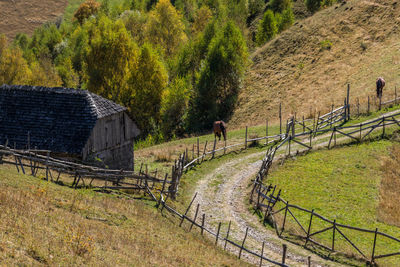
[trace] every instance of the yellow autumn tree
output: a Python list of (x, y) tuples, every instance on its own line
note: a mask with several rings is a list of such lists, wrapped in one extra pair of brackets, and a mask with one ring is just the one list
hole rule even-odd
[(208, 6), (204, 5), (199, 9), (197, 10), (195, 20), (192, 27), (192, 31), (196, 34), (203, 31), (205, 27), (208, 23), (209, 21), (212, 17), (212, 13)]
[(156, 5), (154, 9), (150, 12), (147, 24), (146, 25), (146, 30), (147, 40), (152, 43), (158, 45), (164, 49), (167, 56), (172, 55), (179, 47), (182, 44), (188, 39), (184, 31), (185, 28), (182, 20), (182, 16), (174, 7), (170, 2), (170, 0), (160, 0)]
[(26, 61), (23, 57), (20, 48), (11, 48), (8, 46), (6, 37), (4, 35), (0, 35), (0, 84), (26, 84), (29, 80), (30, 74), (30, 70)]
[(127, 89), (128, 85), (127, 83), (134, 69), (138, 54), (138, 50), (137, 46), (133, 41), (130, 35), (121, 21), (112, 22), (108, 17), (103, 16), (96, 22), (89, 26), (89, 31), (91, 38), (84, 56), (84, 78), (87, 89), (104, 97), (112, 100), (116, 102), (120, 102), (121, 93)]
[(74, 18), (82, 25), (84, 21), (92, 15), (96, 14), (98, 11), (100, 7), (100, 3), (99, 3), (94, 0), (88, 0), (81, 4), (77, 10), (74, 15)]

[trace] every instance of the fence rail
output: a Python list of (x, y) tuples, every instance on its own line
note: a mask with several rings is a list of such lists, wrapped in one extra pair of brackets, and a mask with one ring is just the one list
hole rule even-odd
[[(184, 154), (176, 161), (171, 174), (167, 174), (162, 178), (157, 177), (157, 172), (152, 173), (143, 172), (142, 165), (138, 174), (132, 171), (116, 170), (105, 169), (50, 157), (51, 152), (43, 150), (20, 150), (12, 149), (7, 146), (0, 145), (0, 164), (7, 164), (14, 165), (18, 172), (29, 173), (33, 176), (37, 176), (39, 170), (45, 171), (45, 178), (52, 181), (59, 182), (62, 174), (73, 177), (73, 181), (71, 186), (77, 188), (81, 183), (81, 186), (96, 187), (104, 189), (123, 189), (146, 190), (146, 185), (152, 189), (159, 186), (165, 193), (171, 194), (171, 198), (175, 198), (178, 190), (179, 182), (183, 172), (183, 162)], [(101, 186), (97, 186), (93, 185), (93, 181), (105, 183)], [(45, 156), (38, 153), (47, 154)]]
[[(294, 132), (295, 122), (294, 117), (288, 125), (288, 136), (278, 144), (269, 148), (263, 160), (262, 164), (254, 181), (253, 188), (251, 192), (250, 200), (254, 205), (255, 208), (264, 212), (264, 223), (271, 218), (275, 221), (275, 226), (277, 234), (281, 237), (288, 219), (292, 218), (302, 234), (301, 236), (305, 241), (305, 245), (310, 242), (329, 251), (337, 251), (335, 234), (339, 235), (359, 254), (368, 262), (372, 264), (377, 259), (385, 258), (400, 255), (400, 252), (395, 252), (377, 255), (375, 253), (378, 235), (392, 240), (400, 244), (400, 239), (377, 230), (365, 229), (348, 225), (337, 223), (336, 220), (330, 220), (315, 212), (290, 203), (282, 198), (280, 189), (276, 194), (276, 187), (268, 186), (263, 185), (273, 162), (275, 154), (279, 148), (286, 144), (289, 152), (284, 158), (290, 156), (290, 142), (300, 137), (306, 138), (295, 142), (312, 150), (312, 139), (316, 134), (331, 133), (327, 147), (330, 148), (333, 141), (336, 146), (336, 135), (340, 135), (345, 138), (361, 142), (373, 132), (378, 129), (382, 129), (382, 138), (385, 134), (385, 128), (395, 125), (400, 127), (400, 112), (375, 119), (371, 121), (350, 126), (344, 126), (336, 125), (329, 129), (317, 129), (314, 131), (308, 131), (296, 134)], [(374, 234), (371, 254), (364, 251), (353, 241), (347, 235), (343, 233), (343, 229), (370, 234)], [(328, 231), (332, 231), (332, 238), (329, 246), (321, 243), (311, 238)], [(315, 217), (329, 224), (329, 226), (314, 232), (311, 231), (312, 222)], [(299, 219), (295, 216), (293, 210), (297, 210), (310, 215), (308, 226), (300, 223)], [(283, 214), (282, 224), (278, 225), (277, 221), (274, 216), (277, 214)], [(277, 203), (281, 203), (285, 206), (277, 210), (273, 210)], [(311, 140), (308, 146), (303, 143), (305, 139)]]

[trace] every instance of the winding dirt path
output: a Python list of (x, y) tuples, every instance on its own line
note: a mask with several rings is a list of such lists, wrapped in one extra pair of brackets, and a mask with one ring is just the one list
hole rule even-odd
[[(341, 264), (324, 259), (299, 246), (290, 243), (277, 237), (275, 231), (264, 227), (257, 216), (251, 213), (248, 198), (251, 187), (251, 181), (255, 176), (261, 165), (265, 151), (261, 151), (239, 157), (227, 162), (224, 162), (201, 179), (198, 183), (195, 190), (198, 194), (195, 202), (200, 203), (200, 214), (204, 213), (211, 216), (206, 218), (206, 225), (215, 230), (219, 222), (223, 223), (220, 232), (222, 236), (226, 236), (227, 226), (231, 220), (231, 227), (230, 238), (240, 244), (245, 234), (245, 229), (248, 228), (248, 236), (246, 240), (245, 246), (260, 254), (262, 242), (265, 242), (264, 255), (273, 260), (281, 262), (282, 256), (282, 244), (286, 244), (288, 248), (286, 263), (291, 266), (306, 266), (307, 262), (307, 257), (311, 256), (312, 266), (341, 266)], [(318, 143), (318, 140), (326, 139), (331, 133), (320, 136), (313, 141), (317, 142), (312, 149), (316, 149), (327, 146), (328, 141)], [(253, 264), (259, 264), (259, 260), (252, 256), (242, 252), (242, 258)], [(233, 253), (238, 254), (238, 249), (233, 247), (228, 244), (227, 249)], [(396, 110), (380, 116), (388, 116), (400, 111)], [(298, 146), (293, 146), (294, 150), (304, 150)], [(337, 138), (338, 143), (347, 138)], [(275, 160), (281, 157), (283, 155), (275, 156)]]

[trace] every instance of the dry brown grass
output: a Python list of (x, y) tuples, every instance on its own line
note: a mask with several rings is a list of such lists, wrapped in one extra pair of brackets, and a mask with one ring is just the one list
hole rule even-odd
[(380, 187), (380, 195), (378, 213), (378, 218), (382, 221), (388, 224), (394, 225), (400, 227), (400, 169), (398, 168), (400, 163), (400, 144), (396, 144), (391, 148), (390, 155), (383, 160), (382, 164), (382, 168), (383, 174)]
[[(310, 113), (310, 108), (324, 112), (328, 110), (331, 104), (339, 105), (343, 103), (347, 83), (351, 84), (351, 101), (356, 102), (356, 97), (360, 97), (361, 104), (365, 104), (368, 95), (374, 95), (375, 85), (375, 79), (379, 76), (383, 76), (387, 80), (384, 97), (388, 97), (389, 93), (393, 95), (395, 85), (400, 84), (398, 69), (400, 62), (400, 45), (398, 41), (400, 9), (400, 4), (389, 0), (379, 0), (369, 1), (351, 0), (343, 5), (339, 4), (321, 11), (312, 16), (297, 23), (289, 29), (253, 53), (252, 57), (253, 63), (246, 75), (245, 85), (240, 94), (237, 108), (230, 122), (231, 128), (235, 128), (251, 125), (263, 124), (266, 118), (277, 119), (279, 102), (282, 102), (284, 118), (295, 111), (302, 116)], [(321, 45), (328, 42), (333, 43), (330, 50), (321, 49)]]
[(24, 0), (6, 0), (4, 1), (0, 1), (0, 17), (2, 18), (0, 21), (0, 34), (5, 34), (11, 42), (17, 33), (25, 33), (29, 35), (38, 27), (48, 21), (54, 21), (63, 14), (64, 10), (68, 3), (68, 0), (32, 0), (28, 1)]
[(221, 266), (237, 266), (246, 264), (216, 248), (212, 243), (200, 237), (196, 230), (188, 233), (178, 226), (174, 219), (163, 217), (153, 207), (153, 203), (141, 200), (135, 200), (97, 193), (89, 190), (75, 190), (49, 183), (27, 175), (18, 174), (13, 166), (0, 165), (0, 265), (9, 266), (21, 265), (82, 266), (204, 266), (210, 265)]

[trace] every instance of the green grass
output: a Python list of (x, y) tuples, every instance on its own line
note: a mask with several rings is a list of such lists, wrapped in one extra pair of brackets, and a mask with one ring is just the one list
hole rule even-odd
[[(267, 182), (275, 185), (282, 190), (281, 196), (291, 203), (311, 210), (331, 220), (335, 220), (339, 223), (372, 230), (377, 228), (381, 231), (393, 236), (399, 238), (400, 228), (382, 223), (377, 215), (377, 209), (379, 201), (379, 187), (382, 173), (381, 166), (382, 156), (388, 155), (388, 149), (393, 143), (387, 140), (377, 141), (358, 145), (345, 146), (331, 150), (323, 150), (312, 152), (307, 155), (288, 160), (283, 166), (274, 167)], [(372, 254), (373, 234), (368, 234), (346, 230), (342, 231), (367, 255)], [(391, 242), (387, 239), (378, 238), (376, 255), (394, 252), (400, 250), (400, 243)], [(294, 214), (307, 230), (310, 214), (294, 210)], [(317, 239), (327, 246), (331, 246), (332, 230), (323, 234), (317, 235)], [(336, 250), (348, 252), (352, 251), (350, 246), (346, 244), (344, 240), (337, 235)], [(394, 257), (377, 261), (384, 265), (400, 265), (400, 257)], [(313, 219), (312, 232), (330, 226), (319, 219)], [(292, 233), (299, 233), (294, 226), (294, 220), (290, 219), (289, 223)]]

